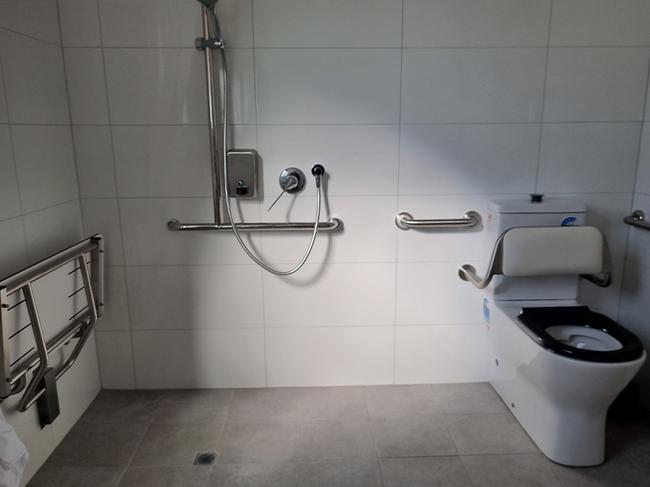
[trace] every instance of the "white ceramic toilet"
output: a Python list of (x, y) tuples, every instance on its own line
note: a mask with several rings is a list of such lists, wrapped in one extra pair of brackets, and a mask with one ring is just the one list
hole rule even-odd
[(490, 262), (485, 279), (479, 278), (472, 266), (463, 266), (459, 272), (460, 277), (486, 289), (483, 309), (492, 353), (491, 384), (544, 454), (557, 463), (573, 466), (588, 466), (600, 464), (605, 460), (605, 427), (607, 410), (615, 398), (634, 376), (645, 360), (646, 354), (639, 339), (606, 316), (594, 312), (577, 302), (578, 283), (581, 276), (603, 286), (610, 284), (606, 274), (608, 255), (605, 239), (596, 228), (584, 226), (586, 207), (579, 202), (555, 199), (540, 200), (538, 196), (528, 201), (522, 198), (493, 201), (488, 206), (485, 231)]

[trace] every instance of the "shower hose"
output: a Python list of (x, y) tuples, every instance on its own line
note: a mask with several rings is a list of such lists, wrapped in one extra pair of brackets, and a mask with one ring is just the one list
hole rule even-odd
[(303, 267), (312, 252), (318, 232), (321, 210), (321, 178), (322, 174), (316, 171), (313, 171), (315, 178), (317, 194), (317, 199), (316, 212), (314, 226), (309, 244), (303, 256), (295, 266), (287, 270), (279, 270), (272, 267), (259, 258), (254, 253), (246, 244), (242, 238), (233, 217), (230, 201), (230, 196), (227, 181), (229, 180), (227, 159), (229, 111), (228, 104), (228, 84), (227, 65), (225, 49), (222, 47), (218, 50), (221, 54), (221, 60), (222, 115), (223, 137), (222, 153), (223, 167), (223, 189), (225, 197), (225, 204), (228, 216), (230, 220), (233, 232), (239, 244), (246, 254), (258, 265), (265, 270), (275, 275), (282, 276), (292, 275)]

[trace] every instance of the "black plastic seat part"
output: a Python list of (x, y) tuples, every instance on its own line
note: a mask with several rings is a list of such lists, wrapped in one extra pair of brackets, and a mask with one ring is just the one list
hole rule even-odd
[[(569, 307), (535, 307), (523, 308), (518, 318), (524, 329), (539, 345), (557, 354), (570, 358), (584, 361), (610, 363), (632, 361), (642, 357), (644, 349), (642, 343), (636, 336), (606, 316), (592, 311), (586, 306), (573, 306)], [(574, 326), (592, 328), (608, 334), (615, 339), (623, 346), (619, 349), (608, 351), (602, 351), (577, 348), (557, 340), (548, 333), (546, 329), (555, 326)]]

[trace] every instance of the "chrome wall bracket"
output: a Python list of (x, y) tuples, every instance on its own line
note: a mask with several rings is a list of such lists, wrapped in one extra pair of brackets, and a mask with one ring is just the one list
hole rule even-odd
[(480, 214), (475, 211), (467, 211), (462, 218), (454, 219), (416, 219), (410, 214), (406, 212), (401, 212), (396, 215), (395, 219), (395, 223), (397, 227), (403, 230), (418, 229), (433, 229), (468, 228), (474, 227), (480, 224), (481, 220)]
[(646, 218), (644, 211), (640, 210), (635, 210), (631, 215), (627, 216), (623, 219), (624, 223), (639, 228), (646, 230), (650, 230), (650, 222)]

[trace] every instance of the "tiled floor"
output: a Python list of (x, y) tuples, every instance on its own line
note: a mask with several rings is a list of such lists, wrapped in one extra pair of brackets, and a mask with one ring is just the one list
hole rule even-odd
[[(609, 422), (609, 460), (600, 468), (571, 469), (555, 465), (543, 457), (488, 384), (453, 385), (433, 385), (292, 389), (151, 391), (103, 391), (29, 485), (33, 487), (252, 487), (256, 486), (293, 487), (357, 487), (460, 486), (629, 487), (650, 485), (650, 425), (647, 421)], [(198, 452), (214, 452), (219, 455), (214, 466), (192, 466)]]

